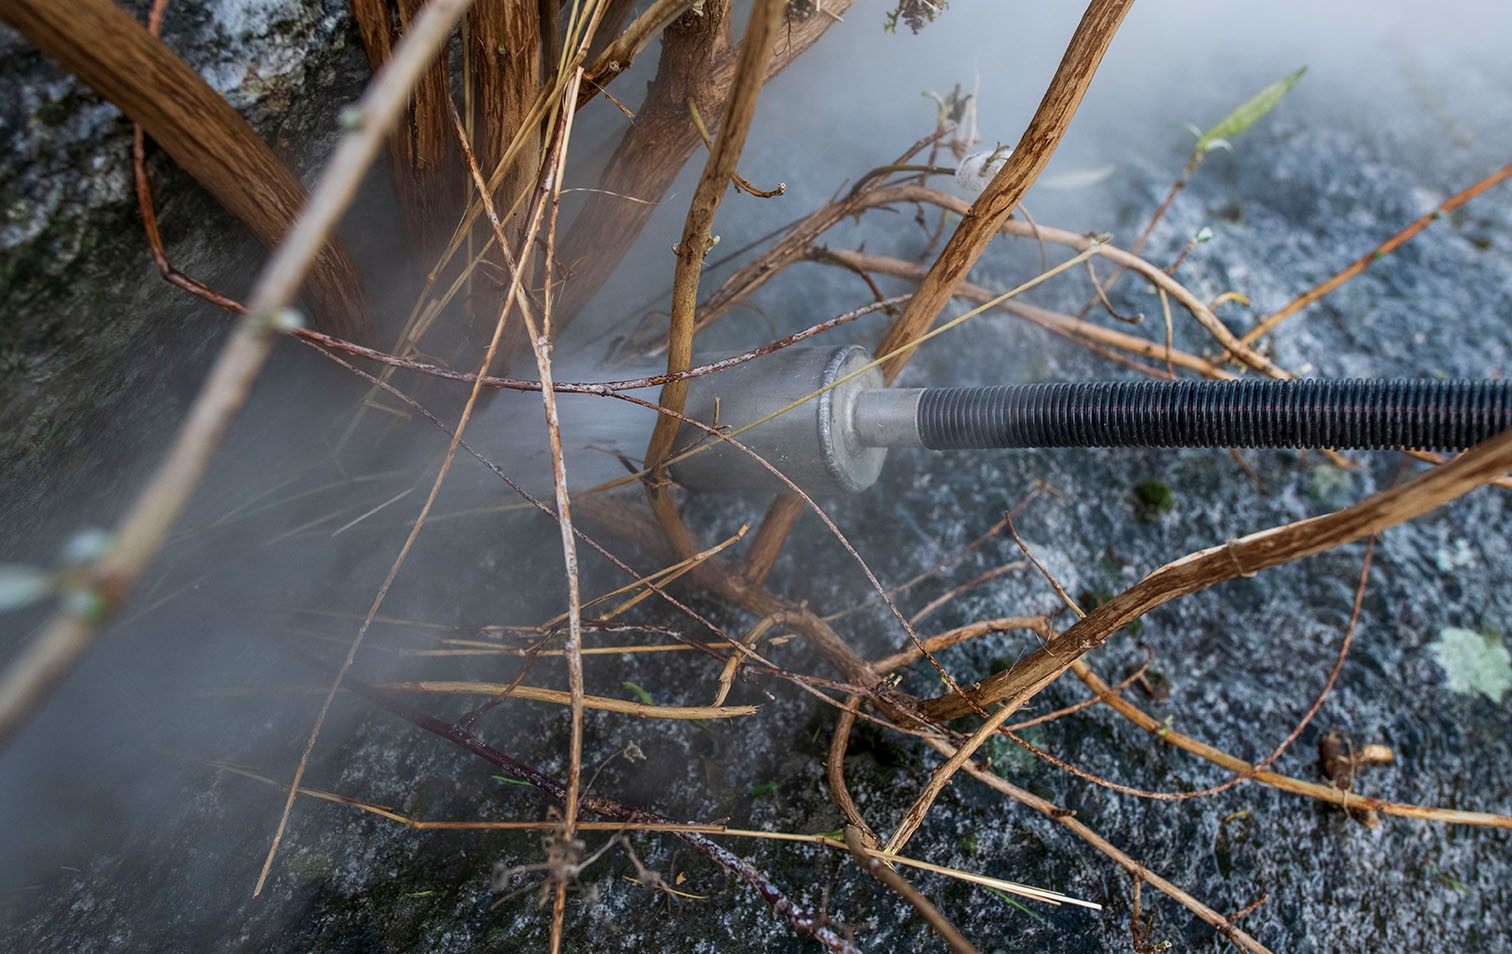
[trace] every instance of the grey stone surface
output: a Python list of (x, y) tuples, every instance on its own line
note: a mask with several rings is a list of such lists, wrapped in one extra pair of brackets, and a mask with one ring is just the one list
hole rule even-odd
[[(279, 790), (210, 765), (224, 760), (287, 780), (328, 677), (281, 648), (286, 639), (338, 659), (405, 535), (420, 493), (333, 538), (329, 530), (394, 497), (443, 444), (420, 427), (377, 433), (366, 456), (329, 453), (363, 387), (290, 347), (261, 385), (210, 481), (130, 613), (0, 761), (0, 948), (42, 952), (544, 950), (549, 922), (527, 874), (520, 895), (492, 908), (491, 872), (543, 859), (534, 832), (416, 831), (339, 805), (300, 801), (265, 896), (249, 896), (284, 798)], [(1512, 143), (1506, 61), (1482, 55), (1492, 30), (1413, 29), (1396, 9), (1328, 31), (1296, 10), (1246, 29), (1252, 49), (1182, 9), (1130, 22), (1066, 146), (1061, 173), (1114, 163), (1115, 174), (1094, 186), (1030, 196), (1039, 221), (1132, 235), (1185, 161), (1187, 118), (1209, 120), (1309, 56), (1314, 69), (1277, 113), (1204, 165), (1151, 241), (1150, 257), (1165, 262), (1203, 225), (1215, 232), (1179, 273), (1204, 298), (1237, 288), (1253, 303), (1220, 310), (1239, 330), (1503, 161)], [(0, 295), (4, 559), (45, 562), (70, 528), (113, 518), (192, 395), (223, 318), (156, 282), (133, 216), (125, 123), (7, 38), (0, 73), (20, 93), (0, 104), (4, 258)], [(1251, 784), (1191, 802), (1141, 800), (1076, 779), (1005, 744), (991, 753), (1013, 782), (1056, 801), (1152, 869), (1223, 912), (1269, 898), (1243, 925), (1274, 951), (1449, 949), (1507, 951), (1507, 834), (1393, 818), (1369, 830), (1334, 810)], [(1017, 524), (1039, 559), (1083, 602), (1120, 590), (1165, 561), (1249, 531), (1350, 504), (1401, 477), (1396, 456), (1359, 456), (1354, 471), (1282, 451), (1245, 454), (1263, 490), (1224, 452), (1047, 451), (894, 456), (878, 489), (828, 508), (884, 583), (897, 583), (946, 559), (1039, 487)], [(1393, 747), (1396, 763), (1364, 772), (1360, 790), (1404, 802), (1506, 812), (1512, 783), (1508, 702), (1453, 692), (1430, 647), (1444, 627), (1509, 633), (1507, 492), (1485, 490), (1381, 538), (1352, 651), (1329, 701), (1276, 768), (1313, 779), (1317, 734), (1332, 728)], [(1246, 759), (1262, 757), (1294, 725), (1324, 681), (1348, 620), (1364, 547), (1354, 545), (1178, 602), (1110, 641), (1091, 661), (1111, 679), (1152, 653), (1170, 699), (1140, 703), (1178, 727)], [(1500, 374), (1512, 349), (1512, 214), (1501, 191), (1476, 201), (1280, 330), (1276, 360), (1320, 374)], [(786, 204), (731, 201), (719, 227), (734, 248), (892, 156), (930, 120), (917, 89), (960, 81), (983, 25), (960, 3), (924, 33), (880, 42), (866, 19), (775, 84), (743, 173), (792, 185)], [(692, 725), (589, 713), (586, 735), (596, 791), (679, 818), (795, 832), (833, 831), (842, 823), (821, 778), (833, 716), (810, 696), (776, 679), (737, 683), (731, 701), (760, 704), (758, 717)], [(1116, 866), (1055, 825), (962, 779), (947, 791), (908, 850), (917, 857), (1098, 900), (1106, 910), (1016, 908), (980, 890), (924, 874), (914, 878), (983, 951), (1128, 951), (1131, 884)], [(510, 678), (517, 670), (494, 659), (416, 657), (438, 639), (501, 640), (483, 624), (540, 622), (563, 604), (555, 527), (540, 517), (509, 513), (441, 518), (421, 536), (383, 611), (426, 626), (378, 625), (358, 661), (362, 678)], [(170, 16), (170, 39), (307, 170), (362, 70), (339, 2), (285, 9), (270, 3), (229, 2)], [(667, 898), (626, 882), (635, 869), (620, 847), (585, 871), (568, 907), (568, 951), (812, 951), (755, 894), (670, 837), (634, 836), (636, 855), (696, 898)], [(343, 695), (304, 782), (427, 820), (543, 818), (548, 802), (480, 761)], [(849, 924), (866, 950), (938, 949), (920, 920), (827, 848), (731, 841), (801, 902)], [(911, 382), (1088, 378), (1128, 373), (1010, 319), (984, 318), (919, 353)], [(1189, 792), (1226, 778), (1095, 708), (1029, 731), (1026, 738), (1085, 770), (1142, 789)], [(249, 280), (261, 253), (169, 167), (155, 163), (175, 259), (234, 290)], [(862, 726), (852, 744), (846, 772), (863, 812), (885, 829), (937, 764), (925, 746)], [(864, 577), (815, 521), (804, 523), (777, 566), (772, 586), (829, 613), (868, 599)], [(592, 657), (588, 691), (628, 699), (639, 686), (662, 704), (704, 704), (714, 689), (713, 667), (672, 654)], [(985, 66), (984, 139), (1028, 116), (1069, 25), (1028, 21), (1014, 62)], [(741, 344), (853, 306), (864, 292), (852, 277), (798, 269), (760, 299), (761, 317), (720, 331)], [(492, 711), (477, 730), (516, 758), (562, 773), (566, 719), (559, 708), (523, 703)], [(924, 621), (926, 633), (984, 617), (1056, 611), (1059, 599), (1035, 573), (1020, 568), (962, 596)], [(643, 274), (621, 275), (625, 300), (640, 300), (665, 282), (682, 206), (672, 201), (646, 237)], [(905, 612), (1020, 554), (999, 538), (900, 599)], [(1147, 887), (1141, 900), (1175, 950), (1222, 949), (1209, 930)], [(1011, 662), (1034, 643), (1014, 633), (941, 654), (962, 679)], [(925, 245), (903, 215), (844, 227), (832, 240), (905, 254)], [(760, 514), (759, 504), (706, 497), (689, 503), (690, 521), (712, 543)], [(894, 652), (905, 637), (874, 606), (843, 618), (841, 632), (868, 656)], [(989, 254), (974, 279), (1007, 288), (1040, 268), (1031, 243), (1008, 243)], [(1035, 292), (1039, 304), (1077, 310), (1086, 288), (1062, 283)], [(813, 653), (793, 641), (770, 651), (794, 670), (827, 672)], [(1157, 325), (1158, 302), (1129, 280), (1118, 301)], [(1139, 508), (1133, 488), (1150, 479), (1170, 488), (1170, 509)], [(0, 658), (28, 633), (36, 613), (6, 616)], [(535, 400), (501, 395), (487, 415), (539, 414)], [(754, 621), (700, 602), (699, 608), (738, 636)], [(542, 656), (526, 681), (560, 685), (559, 662)], [(585, 556), (592, 593), (623, 581)], [(1177, 316), (1177, 343), (1210, 351), (1201, 332)], [(919, 667), (903, 688), (933, 694), (938, 679)], [(1057, 685), (1040, 708), (1076, 702), (1080, 691)], [(422, 696), (423, 709), (456, 714), (462, 703)], [(844, 90), (844, 103), (820, 102), (813, 90)], [(626, 417), (627, 453), (644, 433)]]

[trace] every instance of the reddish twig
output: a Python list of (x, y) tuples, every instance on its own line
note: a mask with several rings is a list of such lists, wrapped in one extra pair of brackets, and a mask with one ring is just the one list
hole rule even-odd
[(1417, 219), (1377, 247), (1328, 279), (1300, 295), (1281, 309), (1263, 318), (1239, 339), (1248, 346), (1272, 330), (1284, 320), (1330, 293), (1403, 245), (1425, 229), (1434, 221), (1512, 176), (1512, 163), (1508, 163), (1475, 184), (1451, 197), (1431, 212)]

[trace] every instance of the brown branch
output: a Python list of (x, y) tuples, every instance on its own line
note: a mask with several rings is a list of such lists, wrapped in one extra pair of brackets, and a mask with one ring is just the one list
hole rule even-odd
[[(979, 620), (923, 640), (923, 647), (933, 652), (991, 633), (1006, 632), (1017, 629), (1028, 629), (1044, 639), (1049, 639), (1048, 619), (1042, 616), (1021, 616)], [(901, 652), (875, 661), (871, 664), (880, 673), (886, 673), (922, 658), (920, 650), (914, 646)]]
[(1166, 743), (1235, 773), (1276, 789), (1316, 799), (1350, 810), (1356, 809), (1443, 823), (1512, 829), (1512, 816), (1387, 801), (1263, 769), (1177, 730), (1134, 705), (1095, 675), (1089, 668), (1077, 669), (1077, 674), (1098, 697), (1130, 722)]
[[(541, 25), (537, 0), (478, 0), (470, 16), (473, 100), (481, 114), (474, 150), (483, 169), (495, 170), (489, 184), (499, 183), (492, 195), (502, 207), (508, 245), (516, 244), (524, 228), (518, 218), (510, 219), (512, 208), (524, 210), (517, 199), (529, 192), (537, 178), (541, 149), (540, 129), (529, 118), (543, 89)], [(511, 275), (497, 240), (489, 246), (480, 268), (472, 270), (466, 320), (476, 339), (486, 340)], [(522, 343), (522, 325), (517, 323), (507, 330), (505, 341), (497, 352), (499, 365), (506, 368)], [(487, 242), (488, 224), (478, 223), (480, 240)], [(506, 161), (506, 149), (514, 150)]]
[[(516, 136), (542, 88), (542, 69), (540, 25), (536, 0), (478, 0), (469, 18), (472, 41), (474, 99), (482, 113), (475, 147), (480, 165), (486, 170), (495, 169), (503, 157), (504, 149)], [(534, 182), (539, 164), (540, 138), (538, 131), (530, 134), (513, 158), (513, 165), (494, 195), (505, 199), (505, 208)]]
[[(785, 5), (784, 0), (757, 0), (749, 20), (719, 133), (692, 198), (676, 252), (677, 262), (674, 278), (667, 356), (667, 372), (675, 373), (691, 366), (699, 281), (705, 256), (713, 244), (712, 225), (744, 146), (776, 40)], [(659, 416), (645, 454), (645, 467), (654, 471), (661, 466), (672, 446), (680, 424), (674, 416)], [(687, 382), (673, 381), (663, 387), (658, 404), (681, 413), (687, 393)]]
[(869, 848), (876, 848), (881, 842), (860, 811), (849, 791), (844, 774), (844, 761), (860, 700), (859, 695), (852, 695), (846, 699), (844, 708), (839, 714), (826, 761), (826, 781), (830, 790), (831, 797), (847, 818), (847, 829), (854, 829), (859, 833), (862, 843)]
[[(433, 259), (450, 233), (450, 222), (459, 213), (461, 192), (455, 169), (455, 155), (446, 132), (446, 101), (449, 95), (446, 57), (438, 54), (417, 84), (408, 112), (408, 118), (388, 141), (391, 175), (413, 251), (420, 260)], [(396, 31), (391, 21), (387, 4), (381, 0), (351, 0), (349, 6), (371, 68), (376, 71), (389, 59)], [(420, 6), (419, 0), (404, 0), (397, 6), (402, 28), (406, 30)]]
[(741, 576), (752, 585), (760, 586), (770, 572), (780, 554), (781, 548), (793, 524), (806, 508), (801, 498), (787, 494), (781, 494), (772, 501), (752, 542), (740, 570)]
[[(664, 31), (658, 71), (645, 100), (563, 242), (562, 260), (570, 273), (559, 307), (558, 327), (565, 326), (608, 279), (643, 230), (660, 201), (700, 142), (686, 107), (691, 98), (705, 116), (719, 116), (732, 84), (737, 56), (725, 35), (726, 0), (705, 0), (703, 17), (686, 12)], [(834, 21), (829, 16), (814, 16), (786, 28), (765, 72), (769, 79), (811, 47)], [(827, 11), (842, 16), (853, 0), (825, 0)]]
[[(964, 277), (1045, 167), (1064, 133), (1119, 26), (1132, 4), (1132, 0), (1091, 0), (1038, 109), (1007, 163), (973, 204), (940, 253), (915, 297), (875, 350), (877, 355), (886, 355), (914, 341), (927, 330), (947, 304), (956, 284)], [(882, 365), (887, 382), (894, 380), (912, 353), (906, 351)]]
[[(638, 54), (659, 34), (674, 21), (685, 13), (692, 4), (692, 0), (656, 0), (633, 21), (620, 35), (594, 56), (593, 63), (586, 68), (578, 103), (579, 109), (621, 73), (629, 68)], [(616, 0), (619, 7), (628, 8), (629, 4)]]
[[(200, 75), (111, 0), (81, 0), (63, 5), (49, 0), (0, 0), (0, 18), (141, 125), (156, 143), (270, 249), (280, 244), (308, 198), (294, 174), (238, 113)], [(323, 244), (309, 270), (308, 292), (322, 326), (347, 338), (366, 338), (371, 317), (363, 285), (356, 267), (337, 243)]]
[(1252, 534), (1184, 557), (1166, 565), (1099, 607), (1037, 652), (1011, 668), (983, 680), (968, 690), (972, 701), (949, 696), (925, 702), (923, 709), (930, 718), (944, 721), (1003, 699), (1009, 709), (1016, 709), (1070, 667), (1072, 663), (1122, 627), (1159, 606), (1233, 578), (1246, 576), (1363, 538), (1426, 513), (1512, 470), (1512, 432), (1506, 432), (1481, 444), (1447, 464), (1437, 467), (1398, 487), (1382, 491), (1349, 508)]

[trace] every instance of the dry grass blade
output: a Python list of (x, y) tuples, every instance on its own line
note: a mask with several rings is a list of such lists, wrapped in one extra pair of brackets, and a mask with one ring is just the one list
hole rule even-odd
[[(513, 684), (455, 680), (425, 680), (421, 681), (398, 681), (379, 684), (378, 688), (395, 691), (458, 695), (479, 695), (492, 698), (503, 696), (570, 706), (574, 704), (574, 696), (570, 692)], [(628, 714), (650, 719), (692, 720), (736, 718), (755, 714), (760, 708), (754, 705), (672, 706), (653, 705), (601, 696), (582, 695), (579, 702), (583, 708)]]

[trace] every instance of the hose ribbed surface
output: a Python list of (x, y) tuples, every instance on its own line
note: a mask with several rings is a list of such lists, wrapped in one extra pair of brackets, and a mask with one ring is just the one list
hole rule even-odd
[(1504, 381), (1347, 380), (1255, 380), (1231, 381), (1134, 381), (926, 389), (920, 399), (917, 421), (924, 446), (932, 449), (1019, 447), (1253, 447), (1454, 450), (1466, 448), (1512, 426), (1512, 383)]

